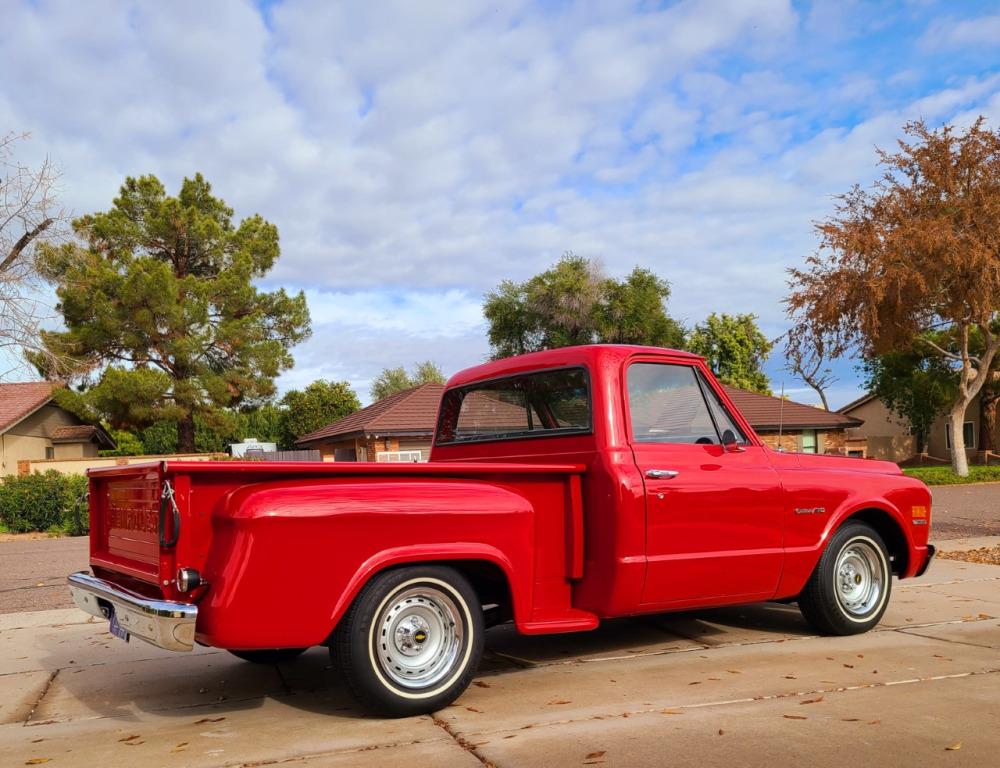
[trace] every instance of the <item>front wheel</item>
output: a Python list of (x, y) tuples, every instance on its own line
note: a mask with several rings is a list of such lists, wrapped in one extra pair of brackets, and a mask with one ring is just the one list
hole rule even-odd
[(484, 644), (484, 624), (482, 607), (472, 586), (457, 570), (443, 566), (413, 566), (380, 573), (363, 588), (337, 626), (330, 647), (332, 657), (342, 670), (353, 694), (365, 708), (375, 713), (393, 716), (406, 716), (433, 712), (451, 703), (467, 688), (478, 667)]
[(892, 585), (890, 562), (887, 549), (880, 535), (871, 527), (862, 523), (849, 523), (836, 530), (798, 600), (801, 613), (813, 627), (825, 634), (848, 635), (866, 632), (878, 624), (887, 607)]

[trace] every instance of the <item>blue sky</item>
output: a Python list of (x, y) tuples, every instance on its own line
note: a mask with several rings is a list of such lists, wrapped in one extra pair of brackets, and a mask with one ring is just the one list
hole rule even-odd
[[(240, 216), (258, 212), (279, 225), (283, 256), (266, 283), (307, 290), (314, 321), (314, 337), (295, 351), (297, 367), (282, 378), (282, 387), (301, 386), (318, 377), (349, 379), (363, 397), (381, 367), (435, 360), (450, 373), (488, 354), (480, 308), (482, 295), (504, 278), (522, 279), (552, 264), (567, 249), (600, 260), (610, 275), (645, 266), (672, 282), (671, 313), (691, 325), (713, 311), (754, 312), (770, 337), (784, 332), (785, 271), (816, 248), (811, 223), (831, 213), (832, 196), (874, 178), (874, 147), (891, 147), (906, 120), (967, 123), (981, 113), (1000, 125), (1000, 14), (995, 3), (720, 0), (713, 2), (267, 2), (91, 3), (5, 0), (0, 37), (0, 129), (32, 132), (24, 159), (49, 154), (62, 169), (61, 200), (72, 214), (107, 208), (124, 176), (154, 172), (174, 191), (182, 177), (201, 170)], [(836, 407), (859, 393), (851, 361), (842, 361), (831, 399)], [(815, 399), (782, 369), (777, 354), (767, 365), (774, 384), (808, 403)]]

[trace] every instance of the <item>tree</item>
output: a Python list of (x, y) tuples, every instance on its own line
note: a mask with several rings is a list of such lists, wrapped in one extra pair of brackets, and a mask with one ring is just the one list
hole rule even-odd
[(902, 418), (911, 428), (916, 439), (918, 452), (925, 452), (930, 429), (934, 421), (946, 410), (954, 398), (957, 378), (955, 372), (939, 354), (929, 354), (927, 345), (916, 345), (910, 349), (890, 352), (863, 362), (867, 390), (882, 400), (889, 409)]
[(19, 348), (39, 352), (38, 331), (44, 312), (36, 296), (38, 284), (35, 260), (35, 246), (43, 238), (57, 233), (60, 216), (55, 211), (54, 188), (58, 175), (47, 157), (36, 169), (16, 160), (14, 152), (17, 143), (28, 138), (27, 134), (8, 133), (0, 136), (0, 349)]
[(55, 286), (66, 331), (43, 333), (46, 349), (61, 360), (55, 367), (35, 359), (47, 376), (78, 376), (93, 385), (77, 396), (117, 428), (142, 428), (163, 420), (176, 424), (178, 450), (188, 452), (196, 449), (196, 416), (213, 428), (220, 426), (231, 407), (262, 402), (275, 392), (274, 378), (294, 362), (288, 348), (309, 336), (309, 317), (304, 294), (289, 295), (283, 290), (262, 292), (253, 283), (271, 270), (280, 253), (277, 228), (257, 214), (232, 224), (233, 211), (212, 194), (208, 182), (199, 174), (183, 181), (178, 197), (168, 196), (157, 177), (127, 178), (110, 210), (75, 219), (72, 229), (84, 244), (72, 243), (40, 249), (40, 267)]
[(785, 356), (786, 360), (785, 369), (800, 378), (818, 394), (824, 410), (830, 410), (825, 391), (838, 380), (827, 365), (829, 361), (824, 341), (821, 335), (814, 334), (806, 327), (800, 326), (790, 330), (786, 336)]
[(597, 333), (600, 340), (607, 343), (640, 344), (681, 349), (685, 344), (685, 329), (665, 312), (665, 304), (670, 294), (670, 285), (648, 270), (637, 267), (622, 281), (606, 279), (603, 286), (603, 300), (597, 304)]
[(729, 315), (712, 313), (702, 324), (696, 325), (688, 340), (688, 350), (705, 357), (710, 368), (723, 383), (742, 389), (771, 395), (769, 381), (761, 367), (774, 346), (756, 325), (756, 316), (752, 314)]
[(657, 346), (682, 346), (684, 335), (682, 326), (666, 314), (665, 304), (670, 292), (669, 284), (649, 271), (638, 267), (623, 281), (606, 277), (598, 264), (567, 252), (554, 266), (522, 283), (506, 280), (485, 296), (484, 313), (489, 325), (488, 334), (494, 359), (545, 349), (598, 342), (647, 344)]
[(303, 390), (289, 390), (280, 401), (284, 411), (282, 426), (282, 444), (292, 448), (297, 438), (319, 429), (360, 409), (360, 403), (354, 391), (346, 381), (337, 382), (320, 379), (311, 383)]
[[(790, 270), (792, 291), (787, 301), (790, 314), (818, 331), (836, 355), (855, 349), (868, 359), (911, 346), (917, 339), (956, 370), (957, 382), (948, 417), (952, 444), (952, 468), (960, 477), (969, 474), (962, 427), (967, 407), (987, 382), (1000, 339), (994, 328), (1000, 306), (1000, 134), (988, 129), (982, 117), (962, 133), (948, 126), (932, 131), (922, 122), (907, 123), (896, 153), (877, 151), (883, 174), (872, 190), (854, 189), (838, 198), (835, 216), (817, 225), (821, 245), (801, 269)], [(935, 342), (929, 332), (944, 329), (954, 335), (955, 350), (945, 349)], [(974, 355), (970, 343), (977, 332), (982, 338), (982, 352)]]
[(370, 392), (373, 401), (379, 401), (399, 392), (428, 383), (444, 383), (446, 378), (440, 368), (429, 360), (419, 364), (409, 373), (401, 366), (393, 368), (385, 368), (373, 382)]

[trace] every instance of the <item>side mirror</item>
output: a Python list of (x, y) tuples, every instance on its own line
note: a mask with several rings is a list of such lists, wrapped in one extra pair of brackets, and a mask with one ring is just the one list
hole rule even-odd
[(746, 450), (740, 443), (736, 433), (731, 429), (726, 428), (722, 434), (721, 441), (723, 448), (728, 452), (742, 452)]

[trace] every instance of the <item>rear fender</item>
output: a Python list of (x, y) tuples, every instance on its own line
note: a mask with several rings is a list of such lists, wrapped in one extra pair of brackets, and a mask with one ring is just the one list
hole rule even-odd
[(471, 542), (456, 542), (400, 547), (382, 551), (366, 560), (351, 579), (336, 605), (330, 620), (331, 632), (366, 584), (380, 572), (396, 567), (414, 564), (445, 564), (458, 561), (478, 561), (493, 564), (502, 571), (511, 597), (515, 622), (523, 622), (530, 613), (530, 585), (516, 585), (515, 571), (509, 559), (497, 548)]
[(408, 563), (450, 560), (481, 560), (495, 565), (506, 577), (516, 615), (523, 618), (533, 611), (535, 573), (535, 514), (531, 503), (509, 486), (458, 478), (344, 478), (313, 481), (294, 480), (244, 486), (216, 505), (212, 518), (213, 536), (205, 574), (210, 585), (199, 606), (198, 640), (212, 646), (241, 648), (300, 647), (323, 643), (364, 584), (378, 571)]

